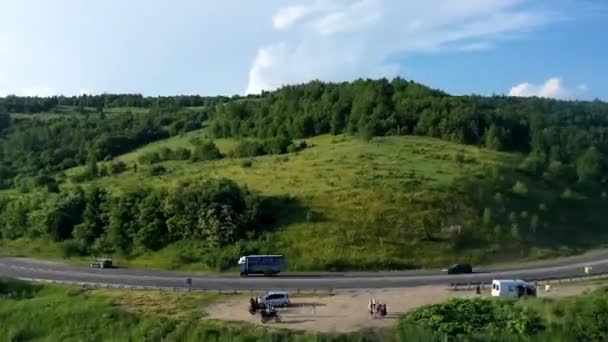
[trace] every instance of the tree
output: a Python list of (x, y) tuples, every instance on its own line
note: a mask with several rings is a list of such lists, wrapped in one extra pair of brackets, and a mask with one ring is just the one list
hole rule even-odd
[(139, 208), (139, 204), (146, 195), (147, 190), (143, 189), (134, 189), (124, 194), (117, 198), (112, 199), (108, 216), (108, 225), (106, 229), (107, 238), (114, 246), (117, 250), (123, 253), (130, 253), (133, 241), (138, 231), (139, 227), (137, 219), (140, 214)]
[(47, 211), (45, 219), (46, 232), (53, 241), (63, 241), (72, 237), (74, 227), (82, 221), (82, 215), (85, 208), (85, 200), (80, 192), (75, 192), (66, 195), (62, 198)]
[(10, 115), (6, 109), (5, 105), (0, 104), (0, 133), (5, 130), (12, 126), (12, 120)]
[(486, 133), (485, 138), (485, 146), (488, 148), (499, 151), (503, 149), (504, 145), (503, 144), (503, 133), (502, 128), (497, 127), (496, 125), (492, 124)]
[(25, 205), (20, 201), (11, 201), (8, 205), (4, 212), (2, 217), (4, 224), (2, 228), (2, 237), (9, 239), (15, 239), (19, 237), (23, 236), (27, 228), (27, 213)]
[(205, 141), (196, 145), (191, 155), (191, 160), (196, 162), (201, 161), (215, 160), (222, 158), (222, 154), (216, 144), (212, 141)]
[(531, 231), (534, 233), (536, 233), (540, 225), (540, 219), (538, 215), (537, 214), (533, 214), (531, 218), (530, 225)]
[(87, 159), (86, 174), (90, 176), (91, 177), (96, 177), (100, 174), (99, 173), (97, 162), (97, 157), (95, 153), (91, 151), (90, 150)]
[(483, 215), (483, 223), (486, 227), (490, 227), (492, 223), (492, 212), (490, 208), (484, 208)]
[(519, 195), (523, 196), (527, 194), (528, 193), (528, 189), (524, 182), (520, 182), (522, 181), (517, 181), (515, 185), (513, 187), (513, 192)]
[(96, 186), (92, 186), (85, 195), (86, 206), (83, 215), (83, 222), (74, 228), (74, 238), (80, 241), (86, 246), (91, 244), (104, 233), (104, 229), (107, 224), (107, 214), (105, 208), (107, 197), (107, 193)]
[(139, 205), (139, 214), (137, 217), (137, 221), (139, 228), (135, 236), (136, 244), (150, 250), (156, 250), (164, 246), (169, 241), (169, 237), (165, 214), (162, 209), (162, 205), (165, 195), (163, 191), (156, 190), (148, 194)]
[(596, 181), (600, 179), (603, 175), (606, 169), (605, 160), (604, 156), (597, 148), (592, 146), (585, 151), (576, 161), (576, 170), (579, 181), (583, 182)]

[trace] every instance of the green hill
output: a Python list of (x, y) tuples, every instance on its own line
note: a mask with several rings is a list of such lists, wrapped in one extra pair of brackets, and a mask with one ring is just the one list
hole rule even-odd
[(608, 105), (598, 102), (569, 102), (535, 99), (455, 97), (409, 82), (396, 79), (335, 84), (312, 83), (286, 87), (259, 97), (189, 101), (180, 107), (181, 98), (146, 99), (134, 110), (94, 105), (108, 102), (102, 98), (86, 99), (88, 106), (62, 107), (63, 114), (47, 121), (48, 114), (21, 114), (2, 132), (4, 197), (0, 200), (2, 244), (5, 253), (77, 257), (110, 253), (125, 264), (150, 267), (225, 270), (233, 268), (239, 256), (248, 253), (282, 253), (287, 257), (289, 270), (400, 269), (443, 266), (459, 261), (478, 263), (569, 254), (604, 245), (607, 240), (602, 214), (608, 207), (605, 181), (608, 122)]

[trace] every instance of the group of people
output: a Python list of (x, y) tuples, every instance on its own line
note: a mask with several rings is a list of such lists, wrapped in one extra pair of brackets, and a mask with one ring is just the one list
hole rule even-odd
[(387, 308), (386, 304), (384, 304), (378, 303), (374, 297), (371, 297), (369, 303), (368, 307), (370, 314), (370, 316), (373, 318), (378, 316), (379, 315), (383, 317), (387, 315)]

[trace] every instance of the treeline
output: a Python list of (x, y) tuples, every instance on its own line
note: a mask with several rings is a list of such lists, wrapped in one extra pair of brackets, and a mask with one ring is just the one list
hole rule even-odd
[[(268, 201), (226, 179), (214, 179), (196, 183), (184, 184), (171, 189), (156, 189), (138, 188), (113, 196), (99, 187), (92, 186), (85, 191), (79, 188), (65, 193), (30, 196), (19, 199), (0, 199), (0, 237), (6, 239), (47, 237), (62, 244), (66, 256), (75, 255), (123, 253), (127, 255), (150, 250), (156, 250), (176, 241), (185, 240), (203, 241), (210, 250), (232, 244), (242, 239), (256, 237), (262, 228), (273, 222), (273, 211)], [(42, 199), (35, 196), (47, 196)]]
[[(226, 157), (212, 140), (191, 139), (191, 142), (194, 147), (191, 149), (183, 147), (172, 149), (168, 147), (162, 147), (155, 151), (141, 153), (138, 158), (138, 162), (143, 165), (148, 165), (173, 160), (189, 160), (193, 162), (216, 160)], [(229, 153), (228, 157), (241, 158), (298, 152), (308, 147), (305, 141), (298, 143), (286, 137), (277, 137), (279, 138), (265, 139), (261, 140), (257, 139), (243, 139), (238, 142), (233, 150)]]
[(79, 117), (70, 116), (49, 120), (17, 120), (0, 134), (0, 187), (5, 188), (15, 187), (17, 178), (47, 176), (59, 171), (79, 165), (90, 164), (109, 159), (155, 141), (201, 128), (208, 117), (208, 111), (183, 109), (174, 112), (159, 110), (152, 113), (137, 115), (130, 113), (109, 116), (101, 113)]
[(96, 109), (124, 107), (149, 108), (156, 106), (167, 108), (180, 108), (189, 107), (212, 106), (226, 102), (231, 98), (223, 96), (208, 97), (204, 96), (194, 95), (146, 97), (140, 94), (112, 94), (90, 95), (85, 94), (77, 96), (30, 97), (8, 96), (0, 99), (0, 113), (4, 112), (13, 113), (30, 113), (53, 112), (58, 106), (69, 106), (81, 108), (87, 107)]
[(391, 80), (359, 80), (348, 83), (325, 83), (316, 81), (305, 84), (285, 87), (273, 92), (264, 93), (261, 98), (232, 101), (212, 113), (210, 131), (215, 137), (246, 137), (269, 138), (283, 135), (293, 138), (302, 138), (322, 134), (358, 134), (367, 139), (377, 136), (394, 135), (418, 135), (435, 137), (454, 142), (482, 146), (501, 151), (517, 151), (533, 154), (535, 167), (541, 173), (556, 163), (575, 165), (578, 158), (593, 146), (604, 156), (608, 151), (608, 104), (601, 102), (572, 102), (535, 98), (460, 96), (451, 96), (413, 82), (398, 78)]

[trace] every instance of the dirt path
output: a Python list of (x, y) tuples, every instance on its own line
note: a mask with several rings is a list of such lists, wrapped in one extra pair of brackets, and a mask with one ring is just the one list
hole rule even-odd
[[(447, 291), (445, 286), (427, 286), (403, 289), (394, 289), (345, 291), (331, 296), (317, 297), (298, 297), (292, 298), (293, 307), (281, 311), (282, 323), (267, 323), (266, 326), (302, 330), (311, 330), (323, 332), (336, 332), (340, 333), (354, 331), (364, 328), (389, 326), (395, 323), (402, 314), (414, 308), (430, 304), (438, 303), (452, 297), (474, 297), (476, 293), (467, 291)], [(259, 315), (249, 315), (248, 310), (248, 299), (236, 298), (213, 306), (208, 309), (209, 318), (216, 319), (238, 321), (244, 321), (261, 325)], [(385, 318), (372, 319), (367, 309), (368, 303), (371, 297), (375, 297), (378, 302), (386, 303), (388, 314)]]

